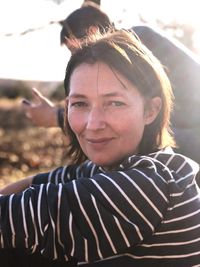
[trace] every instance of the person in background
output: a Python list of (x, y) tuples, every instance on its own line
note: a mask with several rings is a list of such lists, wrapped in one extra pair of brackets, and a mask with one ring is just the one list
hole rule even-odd
[[(176, 150), (200, 163), (200, 118), (200, 95), (199, 91), (200, 83), (200, 63), (195, 55), (180, 43), (174, 39), (167, 37), (163, 31), (151, 28), (145, 25), (132, 27), (132, 30), (137, 34), (140, 39), (153, 53), (161, 62), (170, 79), (175, 97), (175, 108), (172, 117), (172, 127), (174, 131), (177, 144)], [(114, 28), (114, 25), (106, 14), (101, 11), (99, 7), (89, 3), (84, 7), (76, 10), (65, 20), (61, 23), (63, 27), (61, 31), (61, 44), (65, 44), (73, 53), (73, 47), (77, 40), (84, 39), (88, 33), (99, 31), (102, 32), (106, 31), (110, 28)], [(64, 116), (64, 109), (57, 107), (45, 97), (36, 89), (32, 89), (38, 104), (32, 103), (23, 106), (27, 115), (37, 126), (52, 127), (59, 127), (63, 128)]]
[(178, 151), (200, 163), (200, 152), (199, 154), (200, 146), (200, 74), (200, 58), (182, 44), (176, 40), (167, 36), (165, 32), (160, 30), (151, 28), (147, 26), (137, 26), (132, 28), (139, 38), (152, 52), (160, 61), (165, 69), (172, 85), (173, 92), (175, 97), (174, 110), (171, 121), (176, 140), (178, 147), (177, 151)]
[(170, 117), (173, 95), (170, 82), (162, 66), (157, 59), (131, 32), (121, 30), (101, 36), (91, 36), (86, 42), (78, 44), (77, 50), (71, 57), (67, 66), (64, 84), (66, 94), (65, 131), (70, 141), (68, 151), (72, 162), (69, 166), (59, 167), (54, 170), (23, 179), (2, 189), (0, 200), (0, 246), (2, 250), (8, 248), (21, 248), (31, 253), (36, 252), (53, 261), (57, 260), (68, 263), (72, 260), (81, 266), (153, 266), (197, 266), (200, 261), (200, 196), (195, 177), (199, 169), (198, 164), (183, 155), (174, 153), (172, 148), (175, 144), (170, 128)]
[[(96, 32), (103, 33), (111, 30), (114, 26), (107, 15), (96, 5), (93, 2), (87, 1), (79, 8), (74, 11), (64, 20), (59, 22), (62, 27), (60, 34), (60, 44), (66, 46), (72, 54), (75, 46), (76, 47), (79, 42), (84, 40), (88, 35), (95, 34)], [(64, 116), (63, 118), (64, 108), (59, 108), (47, 98), (42, 95), (36, 88), (32, 89), (34, 99), (32, 103), (26, 99), (22, 101), (24, 111), (27, 116), (34, 124), (38, 126), (49, 127), (59, 127), (63, 128)]]

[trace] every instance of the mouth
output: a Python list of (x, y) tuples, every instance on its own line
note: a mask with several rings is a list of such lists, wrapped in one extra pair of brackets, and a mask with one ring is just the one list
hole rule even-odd
[(106, 145), (112, 141), (114, 139), (112, 138), (97, 138), (99, 139), (91, 138), (87, 138), (86, 140), (89, 145), (94, 146), (92, 147), (100, 148)]

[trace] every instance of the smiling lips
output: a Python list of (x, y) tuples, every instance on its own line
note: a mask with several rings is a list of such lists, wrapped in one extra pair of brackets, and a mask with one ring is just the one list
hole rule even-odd
[(95, 148), (100, 148), (106, 145), (115, 138), (102, 138), (96, 139), (90, 138), (86, 138), (86, 142), (87, 141), (89, 145), (93, 146)]

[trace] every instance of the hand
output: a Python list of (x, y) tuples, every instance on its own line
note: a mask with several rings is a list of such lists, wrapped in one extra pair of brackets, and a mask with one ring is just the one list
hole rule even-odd
[(36, 88), (32, 88), (33, 95), (34, 97), (34, 101), (33, 103), (25, 99), (22, 102), (22, 107), (25, 112), (26, 116), (37, 126), (48, 127), (58, 127), (57, 114), (57, 110), (58, 110), (52, 102), (41, 94)]

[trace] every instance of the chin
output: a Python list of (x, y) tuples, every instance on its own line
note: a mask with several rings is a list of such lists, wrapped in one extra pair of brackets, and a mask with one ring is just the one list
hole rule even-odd
[(98, 166), (104, 167), (108, 167), (113, 164), (109, 162), (104, 159), (92, 158), (91, 157), (91, 161)]

